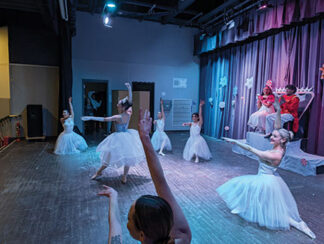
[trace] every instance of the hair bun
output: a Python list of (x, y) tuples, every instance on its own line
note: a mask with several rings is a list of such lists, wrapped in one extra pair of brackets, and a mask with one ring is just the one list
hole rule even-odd
[(292, 140), (294, 137), (294, 133), (291, 131), (289, 131), (289, 140)]

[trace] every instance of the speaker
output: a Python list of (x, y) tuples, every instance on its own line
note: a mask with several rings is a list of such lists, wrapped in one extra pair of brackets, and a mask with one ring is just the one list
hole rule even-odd
[(26, 109), (27, 115), (27, 134), (26, 139), (31, 139), (35, 138), (39, 139), (44, 137), (43, 134), (43, 122), (42, 105), (27, 105)]

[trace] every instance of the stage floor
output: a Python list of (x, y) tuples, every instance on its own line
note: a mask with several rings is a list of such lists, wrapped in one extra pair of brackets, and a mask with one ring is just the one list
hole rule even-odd
[[(99, 158), (93, 145), (83, 154), (67, 156), (57, 156), (52, 153), (55, 142), (30, 142), (22, 141), (13, 145), (0, 154), (0, 244), (23, 243), (53, 243), (100, 244), (107, 243), (108, 237), (108, 199), (96, 195), (102, 184), (110, 185), (118, 191), (123, 231), (123, 243), (138, 243), (130, 237), (126, 227), (127, 215), (131, 203), (141, 195), (146, 194), (156, 194), (146, 165), (142, 164), (131, 168), (127, 185), (122, 185), (118, 176), (121, 172), (112, 170), (99, 181), (91, 181), (90, 177), (100, 165)], [(279, 169), (280, 174), (289, 187), (296, 200), (301, 216), (318, 238), (314, 241), (295, 229), (288, 231), (272, 231), (247, 222), (235, 215), (231, 214), (225, 204), (216, 193), (216, 188), (228, 180), (234, 177), (247, 174), (256, 174), (258, 165), (256, 161), (244, 156), (233, 153), (231, 149), (232, 145), (221, 142), (207, 140), (213, 155), (212, 161), (199, 163), (187, 162), (182, 159), (182, 152), (189, 133), (169, 133), (174, 148), (172, 153), (160, 158), (167, 179), (189, 222), (192, 232), (192, 243), (324, 243), (324, 213), (323, 209), (324, 197), (324, 175), (306, 177), (290, 172)]]

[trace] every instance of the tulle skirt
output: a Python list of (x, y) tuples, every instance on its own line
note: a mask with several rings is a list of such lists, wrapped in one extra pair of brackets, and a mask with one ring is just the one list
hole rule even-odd
[(212, 156), (208, 146), (205, 140), (201, 135), (196, 135), (198, 136), (190, 136), (186, 143), (183, 153), (183, 158), (188, 161), (189, 161), (196, 155), (200, 158), (202, 158), (206, 160), (208, 160), (212, 158)]
[(62, 132), (59, 136), (56, 142), (54, 153), (60, 155), (71, 154), (80, 153), (80, 151), (84, 151), (89, 147), (83, 137), (72, 131), (71, 133)]
[(129, 129), (125, 132), (116, 132), (112, 134), (107, 137), (98, 145), (97, 150), (100, 154), (101, 163), (105, 166), (113, 166), (118, 168), (124, 166), (133, 166), (137, 164), (146, 160), (144, 150), (137, 131), (133, 129)]
[(170, 140), (166, 133), (164, 131), (160, 132), (161, 131), (155, 131), (153, 134), (152, 139), (151, 137), (151, 142), (153, 146), (154, 150), (159, 150), (161, 147), (164, 140), (165, 140), (165, 143), (164, 148), (169, 151), (173, 150), (172, 149), (171, 141)]
[(217, 191), (220, 196), (226, 203), (230, 210), (232, 210), (247, 221), (253, 222), (270, 229), (279, 230), (286, 230), (290, 228), (289, 219), (291, 218), (299, 223), (301, 221), (296, 203), (288, 187), (279, 175), (267, 174), (260, 174), (256, 175), (249, 175), (237, 177), (230, 180), (218, 188)]
[(275, 112), (275, 111), (272, 105), (270, 108), (265, 107), (267, 106), (262, 105), (262, 107), (256, 112), (252, 114), (251, 115), (248, 122), (248, 125), (254, 129), (257, 128), (264, 131), (265, 130), (266, 120), (266, 116), (270, 114)]

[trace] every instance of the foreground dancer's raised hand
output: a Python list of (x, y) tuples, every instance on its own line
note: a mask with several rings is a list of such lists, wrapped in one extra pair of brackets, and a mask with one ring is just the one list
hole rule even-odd
[(165, 178), (162, 167), (150, 141), (149, 132), (150, 134), (152, 123), (152, 118), (150, 117), (150, 113), (146, 110), (144, 111), (140, 110), (140, 118), (139, 122), (138, 127), (140, 138), (142, 142), (146, 156), (148, 167), (158, 196), (162, 198), (168, 202), (173, 212), (173, 216), (174, 223), (170, 234), (172, 238), (177, 243), (190, 243), (191, 239), (191, 232), (189, 226), (185, 217), (181, 209), (173, 195), (169, 186)]
[(120, 222), (120, 216), (118, 202), (118, 193), (111, 187), (103, 185), (104, 189), (97, 194), (100, 196), (105, 196), (109, 198), (109, 219), (108, 217), (109, 225), (109, 236), (108, 243), (111, 244), (121, 244), (122, 242), (122, 230)]

